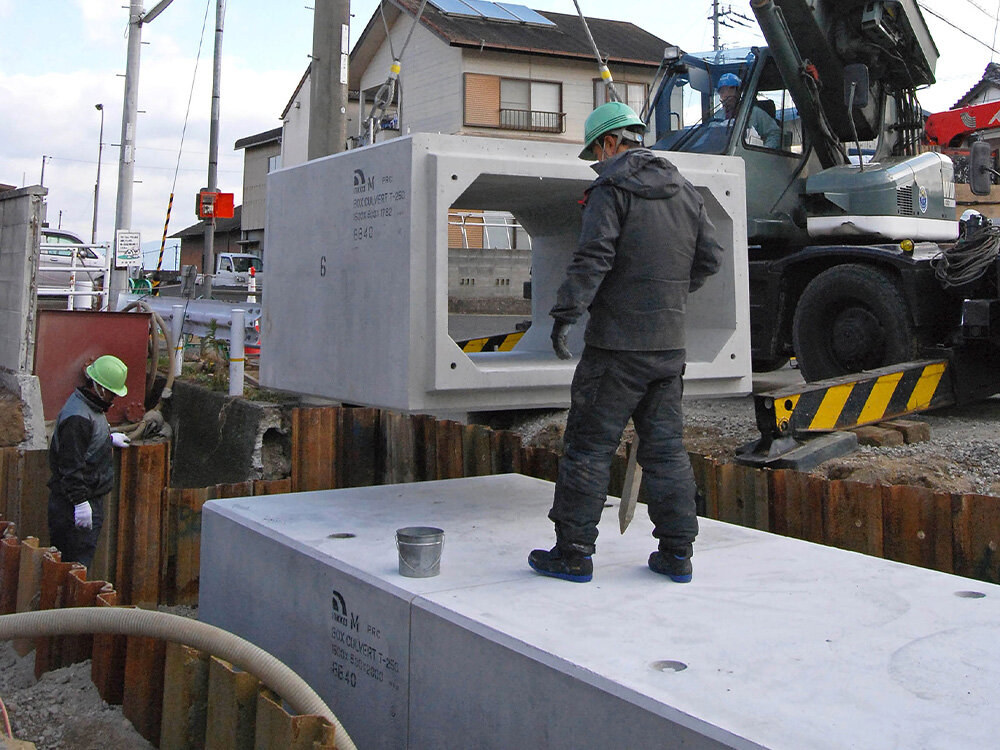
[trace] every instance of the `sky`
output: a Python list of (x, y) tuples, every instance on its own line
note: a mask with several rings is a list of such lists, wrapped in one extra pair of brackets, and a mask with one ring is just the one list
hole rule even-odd
[[(0, 0), (0, 183), (22, 186), (40, 184), (43, 164), (50, 225), (72, 230), (88, 241), (91, 233), (99, 151), (101, 155), (97, 241), (110, 243), (114, 230), (129, 0)], [(171, 190), (175, 192), (169, 235), (195, 223), (194, 196), (207, 181), (216, 0), (177, 0), (143, 28), (131, 229), (141, 232), (146, 267), (155, 267)], [(280, 115), (307, 66), (312, 34), (312, 0), (227, 0), (225, 13), (220, 105), (218, 187), (241, 202), (243, 152), (234, 150), (236, 140), (280, 126)], [(919, 0), (940, 53), (936, 84), (918, 93), (923, 108), (933, 111), (948, 109), (981, 78), (987, 64), (1000, 56), (995, 51), (1000, 0)], [(622, 0), (617, 3), (577, 0), (585, 15), (629, 21), (690, 52), (712, 48), (711, 0)], [(745, 28), (734, 15), (720, 35), (724, 46), (735, 47), (764, 43), (754, 23)], [(378, 0), (353, 0), (351, 45), (378, 7)], [(575, 14), (573, 0), (522, 0), (529, 8)], [(752, 20), (749, 0), (720, 5)], [(163, 267), (172, 269), (178, 240), (167, 240)], [(94, 105), (103, 104), (103, 139), (100, 113)], [(158, 1), (146, 0), (147, 11)]]

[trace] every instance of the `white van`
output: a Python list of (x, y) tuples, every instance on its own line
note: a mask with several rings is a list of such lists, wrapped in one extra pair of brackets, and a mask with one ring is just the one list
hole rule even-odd
[(74, 256), (75, 260), (75, 289), (78, 293), (73, 296), (72, 309), (92, 309), (94, 305), (93, 291), (103, 289), (108, 266), (107, 258), (75, 234), (67, 230), (45, 227), (40, 230), (40, 252), (36, 280), (39, 296), (65, 298), (73, 280)]

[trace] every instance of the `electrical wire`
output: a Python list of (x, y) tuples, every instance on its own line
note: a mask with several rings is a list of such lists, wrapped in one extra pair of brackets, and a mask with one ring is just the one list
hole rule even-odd
[(206, 5), (201, 33), (192, 78), (187, 107), (183, 124), (171, 190), (169, 195), (167, 212), (163, 230), (156, 271), (161, 270), (170, 217), (183, 150), (186, 132), (193, 100), (193, 96), (207, 24), (211, 0), (206, 0)]
[(993, 18), (993, 14), (992, 14), (973, 0), (966, 0), (967, 3), (975, 8), (981, 12), (989, 18)]
[(924, 11), (935, 17), (949, 26), (954, 29), (995, 53), (1000, 53), (1000, 51), (996, 50), (993, 46), (984, 42), (952, 22), (943, 16), (929, 8), (923, 3), (918, 3), (918, 6)]
[[(993, 37), (992, 41), (994, 46), (996, 45), (997, 31), (1000, 26), (1000, 1), (998, 1), (998, 5), (997, 12), (995, 16), (995, 23)], [(993, 56), (991, 53), (991, 62), (993, 62)]]
[(991, 225), (969, 236), (963, 237), (953, 247), (940, 251), (931, 261), (931, 265), (934, 269), (936, 278), (946, 288), (957, 287), (974, 282), (983, 276), (1000, 253), (1000, 227)]

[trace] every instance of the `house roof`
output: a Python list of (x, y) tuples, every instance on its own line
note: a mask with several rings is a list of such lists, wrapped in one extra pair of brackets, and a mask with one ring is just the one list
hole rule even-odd
[(1000, 89), (1000, 63), (994, 63), (992, 62), (987, 65), (982, 78), (953, 105), (951, 109), (957, 109), (967, 105), (986, 88), (995, 88)]
[(274, 142), (280, 143), (282, 134), (282, 128), (278, 127), (264, 132), (242, 138), (237, 140), (234, 145), (234, 150), (238, 150), (266, 144)]
[[(567, 58), (593, 60), (593, 53), (579, 16), (542, 11), (536, 11), (552, 22), (551, 26), (447, 14), (427, 2), (420, 23), (451, 46), (498, 51), (535, 54)], [(593, 18), (587, 18), (588, 25), (600, 52), (610, 63), (658, 66), (668, 43), (630, 22)], [(356, 61), (365, 67), (385, 38), (385, 25), (391, 26), (402, 13), (415, 18), (421, 0), (388, 0), (381, 5), (385, 8), (385, 24), (381, 16), (381, 10), (376, 10), (351, 53), (351, 63)]]
[(300, 91), (305, 83), (308, 79), (311, 68), (311, 60), (292, 93), (287, 103), (282, 111), (279, 119), (284, 120), (299, 94)]
[[(216, 219), (216, 234), (223, 234), (235, 231), (240, 231), (241, 225), (242, 204), (234, 208), (234, 215), (232, 218), (220, 219)], [(197, 237), (203, 237), (207, 224), (207, 220), (203, 220), (196, 223), (169, 236), (173, 238), (185, 239)]]

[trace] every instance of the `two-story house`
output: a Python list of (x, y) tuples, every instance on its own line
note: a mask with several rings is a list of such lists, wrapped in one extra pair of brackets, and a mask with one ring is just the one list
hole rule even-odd
[[(605, 89), (579, 16), (531, 10), (525, 6), (476, 0), (429, 0), (415, 29), (411, 26), (420, 6), (420, 0), (385, 0), (366, 25), (350, 55), (349, 89), (359, 93), (358, 111), (367, 116), (374, 95), (388, 76), (394, 52), (398, 55), (412, 29), (412, 35), (401, 57), (398, 133), (426, 132), (581, 142), (583, 123), (593, 108), (605, 101)], [(613, 75), (622, 98), (641, 111), (667, 42), (629, 22), (588, 18), (590, 30)], [(283, 116), (282, 165), (289, 166), (305, 161), (308, 123), (308, 71)], [(362, 133), (357, 112), (352, 113), (352, 134)]]
[[(394, 54), (401, 60), (398, 93), (374, 141), (416, 132), (426, 132), (581, 143), (585, 118), (606, 99), (604, 86), (580, 16), (532, 10), (522, 5), (471, 0), (429, 0), (414, 27), (421, 0), (385, 0), (367, 23), (350, 55), (349, 84), (352, 99), (347, 132), (353, 138), (364, 135), (364, 123), (376, 93), (388, 77)], [(530, 271), (530, 239), (504, 214), (465, 212), (449, 215), (449, 294), (454, 298), (519, 298)], [(621, 98), (641, 113), (667, 42), (628, 22), (588, 18), (589, 29), (614, 78)], [(272, 132), (243, 139), (237, 144), (246, 146), (246, 173), (260, 174), (265, 154), (271, 166), (291, 166), (307, 161), (310, 80), (308, 67), (281, 115), (280, 154), (275, 158)], [(244, 178), (244, 239), (263, 237), (263, 213), (248, 205), (263, 206), (264, 181)], [(269, 150), (257, 148), (265, 140)]]

